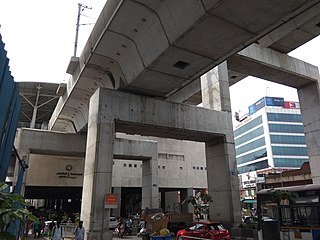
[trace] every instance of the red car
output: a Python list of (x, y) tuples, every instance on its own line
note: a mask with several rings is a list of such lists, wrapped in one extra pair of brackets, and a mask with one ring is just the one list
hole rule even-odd
[(176, 239), (179, 240), (192, 239), (190, 240), (200, 239), (223, 240), (230, 240), (230, 235), (228, 231), (219, 223), (211, 222), (200, 221), (198, 222), (193, 222), (192, 225), (187, 228), (183, 230), (178, 231), (177, 236), (176, 234)]

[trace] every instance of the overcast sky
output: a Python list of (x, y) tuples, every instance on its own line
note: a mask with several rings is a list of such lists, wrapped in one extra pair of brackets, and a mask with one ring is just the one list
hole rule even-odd
[[(78, 7), (78, 0), (57, 0), (53, 1), (45, 0), (0, 0), (0, 21), (1, 27), (0, 31), (10, 60), (10, 68), (12, 75), (17, 82), (22, 81), (51, 82), (59, 83), (68, 81), (69, 75), (65, 73), (70, 59), (74, 52), (74, 48)], [(240, 111), (240, 115), (246, 113), (249, 106), (262, 97), (267, 95), (278, 97), (283, 97), (287, 100), (298, 101), (296, 90), (277, 84), (258, 79), (250, 77), (234, 85), (230, 90), (233, 111)], [(79, 38), (77, 55), (80, 54), (93, 27), (93, 25), (100, 13), (104, 5), (105, 1), (101, 0), (89, 0), (80, 2), (93, 8), (91, 9), (85, 9), (82, 13), (80, 24)], [(290, 55), (320, 67), (320, 36), (289, 54)]]

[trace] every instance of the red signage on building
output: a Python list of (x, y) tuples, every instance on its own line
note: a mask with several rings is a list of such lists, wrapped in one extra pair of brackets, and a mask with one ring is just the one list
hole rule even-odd
[(106, 194), (105, 197), (105, 208), (117, 208), (118, 206), (118, 195), (116, 194)]
[(300, 104), (299, 102), (285, 101), (284, 104), (284, 108), (295, 109), (300, 109)]

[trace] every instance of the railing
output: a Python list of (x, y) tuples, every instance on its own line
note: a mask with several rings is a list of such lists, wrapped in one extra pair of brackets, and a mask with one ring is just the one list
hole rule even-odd
[(75, 237), (74, 234), (75, 228), (76, 230), (77, 225), (72, 223), (73, 224), (61, 224), (61, 225), (64, 229), (65, 238), (72, 239), (76, 238)]

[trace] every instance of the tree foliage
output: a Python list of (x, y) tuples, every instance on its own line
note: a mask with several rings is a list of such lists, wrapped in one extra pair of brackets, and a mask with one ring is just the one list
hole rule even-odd
[(197, 195), (194, 196), (189, 196), (181, 203), (183, 204), (185, 203), (192, 204), (194, 208), (194, 212), (199, 220), (200, 217), (198, 217), (206, 211), (208, 211), (209, 205), (209, 204), (213, 202), (212, 196), (205, 191), (201, 191), (195, 194)]
[(273, 201), (279, 205), (283, 202), (287, 200), (290, 204), (293, 200), (293, 199), (297, 197), (297, 195), (293, 192), (283, 190), (275, 189), (270, 189), (272, 190), (267, 191), (271, 193), (271, 197)]
[(15, 227), (18, 228), (15, 224), (17, 219), (24, 222), (27, 217), (31, 220), (36, 221), (39, 220), (26, 209), (27, 204), (23, 196), (14, 193), (10, 193), (6, 191), (8, 185), (4, 183), (0, 183), (0, 239), (14, 240), (15, 236), (7, 231), (8, 226), (11, 224)]

